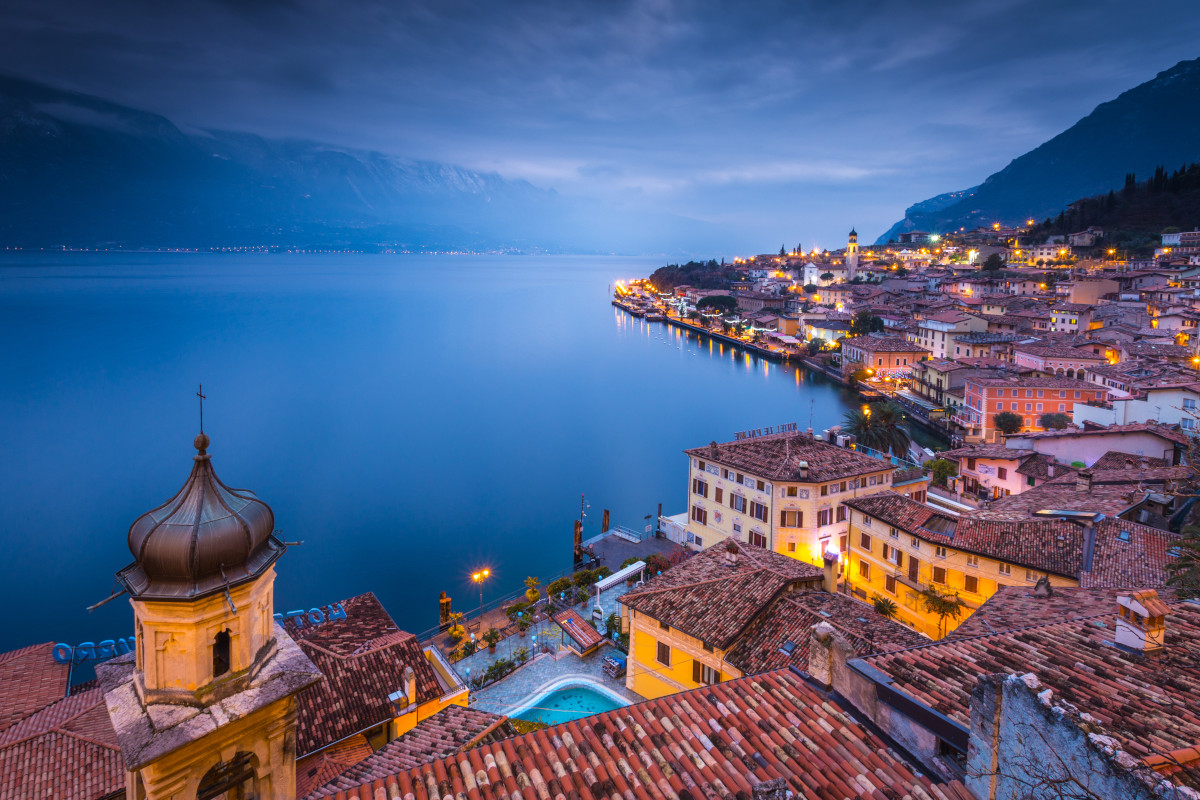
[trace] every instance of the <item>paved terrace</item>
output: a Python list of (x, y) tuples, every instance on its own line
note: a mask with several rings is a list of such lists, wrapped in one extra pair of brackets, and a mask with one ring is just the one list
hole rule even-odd
[[(597, 651), (582, 658), (565, 649), (563, 633), (559, 625), (545, 619), (529, 629), (525, 637), (514, 635), (499, 641), (495, 653), (489, 653), (486, 648), (454, 664), (454, 668), (466, 681), (483, 675), (491, 664), (501, 658), (512, 658), (514, 652), (522, 648), (528, 649), (531, 657), (541, 655), (505, 678), (480, 690), (472, 690), (471, 703), (483, 710), (506, 713), (492, 708), (484, 702), (490, 697), (492, 705), (502, 704), (513, 708), (553, 680), (576, 675), (593, 680), (634, 701), (643, 699), (624, 688), (624, 678), (614, 680), (605, 675), (601, 668), (605, 655), (622, 653), (612, 645), (601, 645)], [(619, 598), (630, 589), (624, 582), (599, 594), (598, 601), (605, 617), (617, 611)], [(598, 599), (593, 597), (584, 607), (574, 607), (586, 620), (591, 621), (591, 611)], [(606, 634), (601, 620), (599, 631)]]

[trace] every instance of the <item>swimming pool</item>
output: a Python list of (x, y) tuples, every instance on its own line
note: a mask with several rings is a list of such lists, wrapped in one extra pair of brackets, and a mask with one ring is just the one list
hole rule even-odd
[(532, 699), (522, 708), (509, 715), (516, 719), (538, 722), (548, 725), (554, 725), (622, 707), (629, 704), (616, 694), (596, 686), (581, 684), (576, 684), (553, 689)]

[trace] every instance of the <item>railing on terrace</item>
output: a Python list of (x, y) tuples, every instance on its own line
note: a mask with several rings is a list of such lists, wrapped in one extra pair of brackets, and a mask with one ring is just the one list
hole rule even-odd
[(854, 447), (856, 451), (880, 460), (887, 461), (896, 466), (904, 468), (910, 468), (921, 469), (920, 465), (912, 461), (893, 455), (884, 453), (861, 444), (857, 442)]

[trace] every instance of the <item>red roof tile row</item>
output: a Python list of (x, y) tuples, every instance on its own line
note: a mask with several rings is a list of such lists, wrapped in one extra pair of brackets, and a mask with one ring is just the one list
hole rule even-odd
[(557, 796), (585, 800), (748, 797), (758, 783), (782, 777), (798, 797), (828, 800), (843, 798), (958, 800), (970, 797), (960, 783), (941, 785), (915, 773), (879, 739), (858, 724), (833, 701), (818, 693), (793, 672), (778, 671), (663, 697), (482, 746), (337, 793), (338, 800), (372, 800), (395, 797), (428, 800), (456, 797), (466, 800), (548, 800)]

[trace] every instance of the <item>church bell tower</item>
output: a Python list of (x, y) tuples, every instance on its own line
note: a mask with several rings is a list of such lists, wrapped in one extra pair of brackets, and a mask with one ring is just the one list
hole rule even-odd
[(274, 534), (274, 512), (250, 491), (229, 488), (216, 477), (208, 451), (209, 437), (202, 432), (195, 440), (196, 455), (187, 481), (171, 500), (136, 519), (127, 535), (134, 562), (117, 573), (118, 580), (130, 597), (135, 622), (136, 650), (96, 669), (126, 765), (126, 800), (281, 800), (295, 797), (297, 693), (321, 679), (320, 672), (273, 619), (274, 564), (287, 548)]
[(857, 232), (852, 228), (849, 234), (846, 252), (847, 280), (852, 280), (856, 277), (859, 259), (859, 252), (857, 240)]

